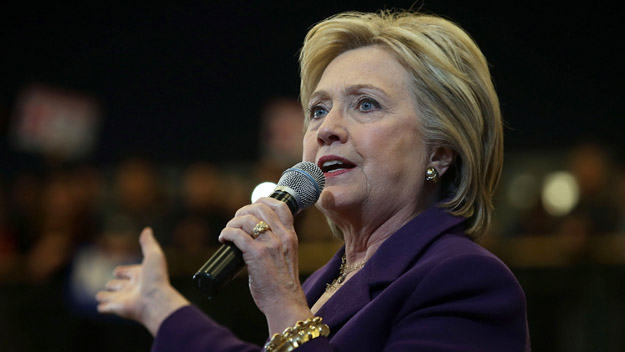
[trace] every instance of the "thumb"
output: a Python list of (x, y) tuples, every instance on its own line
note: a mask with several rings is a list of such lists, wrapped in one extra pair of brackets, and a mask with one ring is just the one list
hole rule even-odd
[(152, 229), (149, 226), (143, 229), (140, 235), (139, 240), (144, 260), (163, 260), (164, 256), (162, 249), (154, 237)]

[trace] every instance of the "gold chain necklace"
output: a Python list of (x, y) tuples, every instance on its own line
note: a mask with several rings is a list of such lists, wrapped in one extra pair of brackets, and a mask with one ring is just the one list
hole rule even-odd
[(347, 276), (351, 273), (361, 268), (366, 264), (366, 259), (358, 263), (350, 265), (347, 265), (346, 260), (346, 255), (344, 254), (341, 260), (341, 265), (339, 271), (339, 276), (335, 279), (330, 284), (326, 284), (326, 292), (330, 292), (335, 290), (339, 287), (344, 283)]

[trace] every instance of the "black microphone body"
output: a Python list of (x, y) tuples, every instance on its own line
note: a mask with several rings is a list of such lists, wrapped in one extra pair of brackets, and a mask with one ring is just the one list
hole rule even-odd
[[(317, 202), (325, 183), (323, 173), (315, 164), (308, 162), (301, 162), (284, 172), (277, 186), (269, 197), (285, 202), (294, 216), (305, 208)], [(214, 297), (218, 291), (231, 281), (234, 276), (242, 270), (245, 264), (242, 253), (231, 241), (222, 245), (213, 255), (193, 276), (193, 280), (196, 286), (203, 295), (210, 299)]]

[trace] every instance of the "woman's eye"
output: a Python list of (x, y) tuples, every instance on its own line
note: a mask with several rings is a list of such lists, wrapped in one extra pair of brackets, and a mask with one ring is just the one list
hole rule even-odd
[(367, 111), (371, 111), (375, 109), (380, 107), (380, 105), (374, 100), (368, 98), (364, 98), (359, 101), (357, 106), (359, 110), (367, 112)]
[(322, 107), (318, 106), (315, 106), (310, 109), (310, 115), (311, 119), (318, 119), (326, 115), (327, 115), (328, 111)]

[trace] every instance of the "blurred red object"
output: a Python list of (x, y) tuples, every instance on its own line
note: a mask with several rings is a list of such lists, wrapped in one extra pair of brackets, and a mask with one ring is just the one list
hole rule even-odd
[(10, 131), (10, 137), (13, 147), (18, 150), (39, 153), (67, 160), (75, 159), (87, 156), (91, 153), (95, 144), (100, 117), (100, 110), (99, 105), (94, 98), (86, 94), (37, 85), (32, 85), (24, 89), (19, 96), (15, 108)]

